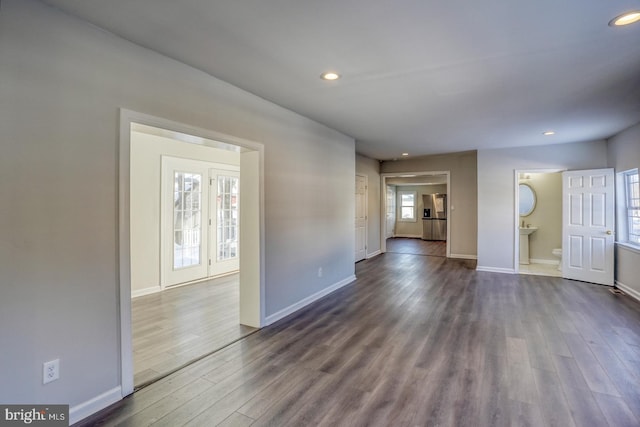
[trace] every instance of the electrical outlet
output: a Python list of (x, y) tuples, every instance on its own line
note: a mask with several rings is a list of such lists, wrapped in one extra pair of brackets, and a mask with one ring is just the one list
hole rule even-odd
[(51, 361), (45, 362), (43, 365), (43, 385), (53, 381), (59, 379), (59, 358)]
[(320, 279), (323, 275), (323, 271), (322, 267), (319, 267), (318, 270), (318, 276)]

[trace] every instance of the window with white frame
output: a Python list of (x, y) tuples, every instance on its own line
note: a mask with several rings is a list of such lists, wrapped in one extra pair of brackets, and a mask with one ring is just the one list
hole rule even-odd
[(626, 232), (624, 237), (626, 242), (631, 244), (640, 245), (640, 182), (638, 168), (621, 173), (624, 179), (625, 208), (625, 212)]
[(399, 205), (400, 211), (400, 216), (399, 221), (410, 222), (416, 222), (416, 192), (410, 191), (399, 191), (398, 196), (400, 201)]

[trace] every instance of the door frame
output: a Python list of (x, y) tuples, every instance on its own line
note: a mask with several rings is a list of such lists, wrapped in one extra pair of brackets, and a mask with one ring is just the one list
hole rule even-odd
[(117, 270), (119, 298), (120, 383), (122, 398), (134, 392), (133, 346), (132, 341), (130, 216), (130, 170), (131, 126), (135, 123), (186, 134), (195, 137), (188, 142), (202, 144), (201, 138), (217, 141), (224, 144), (234, 145), (241, 148), (241, 170), (247, 170), (244, 183), (247, 191), (242, 190), (246, 197), (245, 209), (240, 219), (242, 229), (240, 245), (244, 248), (240, 279), (240, 293), (241, 297), (240, 318), (241, 323), (256, 327), (265, 325), (265, 233), (264, 204), (264, 145), (260, 143), (138, 112), (122, 108), (119, 112), (119, 155), (117, 172), (118, 221), (117, 232)]
[[(387, 179), (392, 178), (407, 177), (408, 175), (412, 177), (439, 175), (446, 175), (447, 201), (447, 229), (446, 252), (446, 257), (451, 258), (451, 250), (450, 237), (451, 223), (450, 219), (451, 213), (451, 207), (452, 195), (450, 181), (450, 171), (425, 171), (415, 172), (411, 171), (411, 172), (380, 173), (381, 181), (381, 218), (386, 218), (386, 193)], [(386, 220), (384, 220), (380, 222), (380, 241), (381, 254), (386, 252)]]
[(553, 169), (515, 169), (514, 172), (514, 227), (514, 241), (513, 251), (514, 257), (513, 261), (514, 269), (514, 274), (519, 274), (519, 259), (520, 255), (519, 246), (520, 241), (519, 232), (520, 219), (519, 210), (519, 175), (522, 173), (561, 173), (568, 170), (566, 169), (551, 168)]
[[(578, 280), (606, 286), (615, 286), (615, 247), (616, 225), (616, 174), (614, 168), (601, 168), (597, 169), (570, 170), (563, 173), (562, 181), (563, 185), (563, 252), (562, 263), (563, 277), (572, 280)], [(605, 240), (604, 253), (604, 269), (599, 273), (595, 273), (593, 258), (594, 250), (592, 245), (585, 245), (591, 247), (581, 261), (586, 261), (591, 270), (585, 275), (585, 269), (573, 270), (571, 265), (572, 253), (572, 248), (568, 241), (572, 235), (571, 230), (574, 225), (570, 223), (571, 209), (571, 175), (592, 180), (594, 176), (605, 177), (604, 189), (609, 190), (602, 193), (591, 190), (592, 182), (587, 186), (588, 190), (579, 191), (580, 195), (590, 194), (590, 203), (585, 203), (581, 207), (583, 216), (585, 211), (585, 206), (589, 205), (591, 209), (588, 216), (593, 221), (593, 214), (594, 194), (605, 194), (603, 225), (582, 224), (582, 231), (577, 233), (581, 238), (584, 232), (591, 243), (598, 238)], [(586, 234), (584, 227), (588, 228)]]

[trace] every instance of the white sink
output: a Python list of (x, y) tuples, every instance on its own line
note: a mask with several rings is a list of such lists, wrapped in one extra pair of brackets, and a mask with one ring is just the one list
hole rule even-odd
[(520, 235), (529, 235), (535, 232), (538, 228), (539, 227), (527, 227), (525, 228), (521, 227), (519, 232)]
[(530, 264), (529, 257), (529, 236), (536, 231), (539, 227), (519, 227), (519, 234), (520, 235), (519, 242), (519, 254), (520, 252), (519, 261), (520, 264)]

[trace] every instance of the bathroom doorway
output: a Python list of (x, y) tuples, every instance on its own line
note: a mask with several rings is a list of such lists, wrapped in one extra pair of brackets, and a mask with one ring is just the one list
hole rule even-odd
[(516, 180), (515, 187), (515, 255), (514, 264), (516, 273), (557, 277), (562, 277), (561, 265), (562, 247), (562, 170), (519, 170), (514, 172)]

